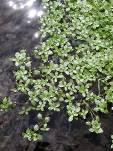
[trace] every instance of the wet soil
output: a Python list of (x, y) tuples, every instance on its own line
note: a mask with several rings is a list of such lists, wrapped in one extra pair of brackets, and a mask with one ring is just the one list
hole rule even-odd
[(31, 124), (33, 116), (21, 116), (18, 114), (24, 104), (26, 100), (25, 96), (21, 94), (13, 92), (12, 90), (15, 86), (15, 81), (13, 73), (14, 66), (10, 60), (10, 57), (14, 56), (15, 52), (19, 51), (20, 49), (24, 49), (31, 50), (38, 44), (39, 40), (38, 38), (34, 38), (33, 36), (36, 31), (39, 30), (39, 26), (37, 23), (37, 19), (33, 19), (30, 24), (27, 21), (24, 11), (15, 11), (7, 6), (7, 0), (0, 0), (0, 99), (1, 99), (7, 96), (11, 98), (12, 101), (18, 105), (14, 108), (5, 113), (0, 111), (0, 151), (110, 151), (110, 136), (113, 132), (113, 114), (106, 116), (101, 116), (102, 125), (104, 132), (103, 134), (99, 135), (94, 134), (89, 132), (87, 127), (85, 126), (85, 122), (81, 120), (75, 121), (69, 124), (64, 113), (55, 113), (52, 118), (50, 125), (51, 128), (49, 132), (45, 133), (43, 142), (30, 142), (22, 138), (22, 132)]

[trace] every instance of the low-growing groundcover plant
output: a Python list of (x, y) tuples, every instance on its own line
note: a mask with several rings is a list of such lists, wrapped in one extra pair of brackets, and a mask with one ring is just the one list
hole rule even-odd
[[(83, 118), (86, 122), (89, 127), (89, 131), (97, 133), (102, 133), (103, 131), (101, 124), (100, 117), (101, 114), (107, 114), (111, 112), (107, 105), (113, 105), (113, 6), (112, 1), (102, 0), (43, 0), (43, 6), (47, 6), (46, 15), (40, 19), (41, 25), (41, 42), (40, 47), (33, 51), (33, 55), (29, 55), (25, 49), (21, 51), (16, 53), (15, 57), (13, 60), (16, 66), (15, 74), (17, 85), (17, 90), (27, 95), (29, 99), (29, 106), (23, 109), (23, 113), (25, 112), (27, 114), (33, 110), (37, 112), (37, 124), (32, 128), (27, 129), (24, 137), (30, 140), (38, 140), (42, 139), (43, 132), (49, 130), (48, 123), (53, 112), (59, 112), (64, 109), (69, 121), (70, 122), (79, 118)], [(35, 68), (32, 63), (32, 57), (35, 57), (39, 63)]]
[(6, 111), (15, 106), (13, 104), (10, 99), (10, 98), (5, 97), (4, 99), (0, 101), (0, 111)]

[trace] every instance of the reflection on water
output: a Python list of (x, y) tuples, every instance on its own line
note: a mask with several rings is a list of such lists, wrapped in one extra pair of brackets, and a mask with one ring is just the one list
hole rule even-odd
[(42, 7), (40, 3), (40, 0), (0, 0), (1, 4), (0, 2), (0, 55), (6, 51), (17, 51), (20, 49), (32, 49), (36, 46), (37, 46), (39, 41), (40, 35), (40, 26), (39, 19), (44, 15), (45, 11), (45, 7)]
[(22, 9), (26, 7), (32, 7), (34, 3), (36, 0), (28, 0), (26, 1), (22, 0), (24, 1), (20, 0), (16, 1), (10, 0), (9, 2), (8, 0), (8, 5), (13, 8), (14, 8), (14, 10), (16, 5), (16, 9)]
[(44, 12), (42, 10), (30, 9), (28, 12), (28, 18), (32, 18), (31, 19), (33, 18), (40, 17), (42, 16)]
[(31, 9), (30, 11), (29, 9), (28, 16), (30, 18), (35, 18), (37, 14), (37, 10), (35, 9)]
[(34, 33), (34, 37), (37, 38), (39, 37), (39, 32), (35, 32), (37, 33)]
[(28, 13), (28, 17), (30, 18), (41, 17), (44, 13), (45, 12), (41, 9), (37, 8), (37, 9), (34, 7), (36, 2), (36, 0), (30, 0), (24, 1), (26, 0), (21, 1), (23, 0), (17, 1), (11, 1), (13, 0), (9, 1), (8, 2), (9, 7), (10, 7), (15, 10), (28, 9), (26, 10)]
[(36, 0), (28, 0), (25, 4), (25, 6), (30, 7), (31, 7)]

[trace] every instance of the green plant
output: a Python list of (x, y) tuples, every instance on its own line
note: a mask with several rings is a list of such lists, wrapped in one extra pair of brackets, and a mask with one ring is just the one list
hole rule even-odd
[[(27, 113), (34, 110), (43, 114), (48, 113), (56, 111), (57, 112), (64, 109), (66, 106), (66, 113), (70, 122), (80, 117), (85, 119), (87, 125), (88, 125), (91, 132), (99, 133), (103, 132), (100, 119), (100, 114), (107, 114), (111, 112), (111, 110), (108, 110), (108, 104), (113, 102), (113, 81), (112, 83), (113, 75), (113, 31), (112, 27), (113, 21), (113, 13), (112, 9), (113, 5), (112, 3), (105, 0), (83, 0), (85, 1), (77, 0), (66, 0), (62, 2), (58, 0), (53, 1), (49, 0), (43, 0), (43, 5), (47, 6), (47, 15), (43, 16), (40, 21), (42, 25), (40, 30), (42, 34), (41, 43), (40, 48), (33, 51), (34, 57), (38, 59), (36, 60), (42, 62), (36, 67), (32, 67), (32, 57), (24, 50), (18, 52), (13, 60), (17, 68), (15, 71), (15, 75), (17, 83), (17, 90), (23, 92), (28, 96), (29, 100), (29, 106)], [(28, 129), (25, 135), (29, 140), (34, 140), (39, 139), (43, 131), (39, 127), (37, 131)], [(42, 122), (43, 124), (43, 117)]]
[(0, 111), (6, 111), (13, 106), (13, 104), (10, 99), (11, 98), (6, 98), (6, 97), (1, 101), (0, 102)]
[(37, 118), (39, 119), (39, 123), (35, 125), (33, 125), (35, 126), (31, 129), (28, 128), (25, 133), (23, 133), (24, 138), (27, 138), (30, 142), (32, 140), (37, 141), (38, 140), (42, 140), (42, 135), (40, 135), (44, 132), (42, 131), (47, 131), (50, 129), (48, 127), (49, 117), (42, 117), (42, 114), (38, 113)]
[(113, 150), (113, 135), (111, 135), (112, 144), (111, 147)]

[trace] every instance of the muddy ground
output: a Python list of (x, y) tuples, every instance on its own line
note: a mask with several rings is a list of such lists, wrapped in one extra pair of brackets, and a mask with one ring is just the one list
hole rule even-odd
[[(90, 133), (85, 125), (84, 121), (79, 120), (74, 122), (70, 125), (67, 121), (64, 113), (55, 113), (50, 124), (51, 128), (49, 132), (44, 135), (44, 142), (30, 142), (22, 138), (22, 132), (31, 124), (33, 116), (29, 116), (23, 117), (18, 114), (25, 101), (26, 101), (24, 95), (18, 93), (14, 93), (12, 90), (15, 86), (15, 80), (13, 72), (14, 68), (13, 64), (10, 60), (10, 57), (14, 56), (15, 52), (19, 51), (21, 49), (26, 49), (29, 51), (33, 49), (38, 44), (39, 40), (38, 38), (34, 38), (33, 34), (39, 30), (39, 26), (37, 20), (38, 19), (33, 19), (30, 24), (26, 21), (28, 21), (25, 15), (26, 13), (24, 9), (24, 11), (14, 10), (10, 8), (7, 4), (8, 0), (0, 0), (0, 97), (1, 101), (6, 96), (10, 97), (12, 101), (17, 103), (16, 108), (12, 109), (5, 113), (0, 111), (0, 151), (110, 151), (110, 134), (113, 133), (113, 115), (106, 116), (102, 116), (101, 121), (102, 119), (102, 126), (104, 130), (104, 133), (100, 135), (92, 134)], [(37, 1), (37, 6), (39, 4)]]

